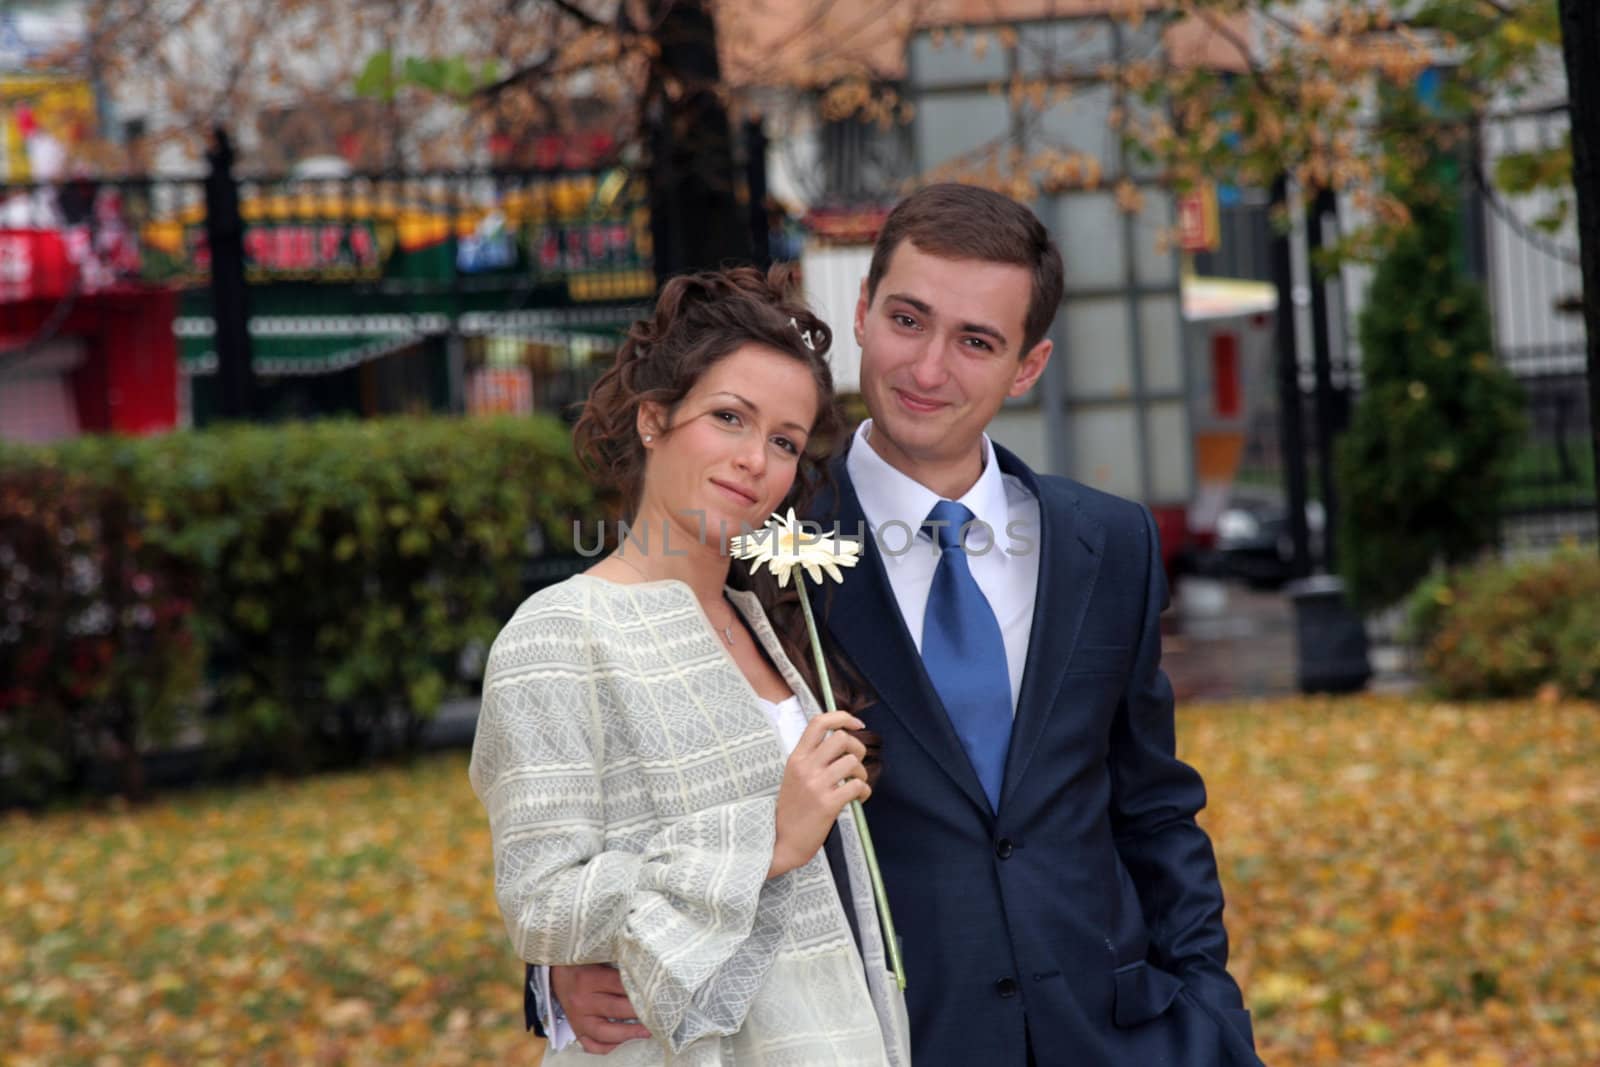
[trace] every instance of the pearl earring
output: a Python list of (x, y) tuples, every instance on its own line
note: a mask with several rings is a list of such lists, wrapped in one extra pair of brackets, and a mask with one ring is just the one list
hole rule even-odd
[(643, 436), (643, 441), (646, 443), (650, 443), (653, 439), (653, 435), (647, 434)]

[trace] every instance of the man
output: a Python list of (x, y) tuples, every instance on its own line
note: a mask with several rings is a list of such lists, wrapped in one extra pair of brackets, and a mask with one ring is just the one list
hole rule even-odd
[[(914, 1063), (928, 1065), (1257, 1065), (1241, 992), (1227, 972), (1223, 904), (1211, 843), (1194, 819), (1206, 799), (1199, 775), (1174, 757), (1173, 691), (1160, 668), (1159, 616), (1167, 595), (1155, 527), (1147, 509), (1062, 478), (1037, 475), (983, 433), (1007, 397), (1021, 396), (1039, 379), (1053, 351), (1047, 332), (1062, 297), (1062, 261), (1044, 226), (1021, 204), (973, 187), (936, 184), (897, 205), (880, 234), (854, 316), (864, 397), (870, 416), (835, 469), (836, 490), (816, 508), (848, 534), (867, 529), (863, 560), (831, 593), (826, 625), (833, 641), (878, 697), (860, 717), (883, 738), (884, 768), (867, 810), (905, 958)], [(583, 1013), (576, 1032), (595, 1052), (624, 1039), (617, 1023), (588, 1025), (631, 1015), (603, 970), (556, 971), (556, 998)]]

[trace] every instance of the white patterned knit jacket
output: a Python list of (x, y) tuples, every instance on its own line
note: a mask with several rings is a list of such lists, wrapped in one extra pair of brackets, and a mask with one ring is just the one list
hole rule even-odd
[[(792, 1066), (910, 1064), (904, 1004), (886, 964), (863, 852), (847, 810), (838, 822), (866, 962), (858, 954), (823, 854), (770, 881), (776, 798), (785, 765), (779, 742), (750, 685), (715, 634), (688, 585), (673, 580), (624, 585), (581, 574), (531, 596), (503, 629), (490, 652), (470, 768), (471, 781), (490, 818), (498, 902), (517, 955), (534, 964), (615, 963), (638, 1015), (655, 1037), (625, 1044), (605, 1057), (590, 1057), (575, 1043), (545, 1059), (552, 1065), (595, 1058), (613, 1067), (662, 1064)], [(729, 590), (729, 595), (810, 717), (818, 704), (783, 652), (754, 594)]]

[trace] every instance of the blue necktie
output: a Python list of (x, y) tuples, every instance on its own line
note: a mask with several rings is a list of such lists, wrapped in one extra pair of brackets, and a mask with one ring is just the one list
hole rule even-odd
[(961, 541), (961, 529), (974, 518), (972, 511), (958, 503), (942, 499), (932, 509), (926, 522), (947, 524), (929, 527), (942, 550), (928, 598), (923, 626), (922, 659), (928, 673), (993, 809), (997, 813), (1013, 715), (1008, 667), (1002, 633), (990, 604), (973, 577)]

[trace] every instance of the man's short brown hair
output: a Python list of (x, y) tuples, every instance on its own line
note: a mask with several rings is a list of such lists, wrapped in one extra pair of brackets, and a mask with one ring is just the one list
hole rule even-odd
[(900, 202), (889, 215), (875, 242), (867, 279), (867, 298), (871, 302), (898, 246), (908, 239), (922, 252), (944, 258), (1004, 263), (1023, 267), (1031, 272), (1033, 284), (1024, 324), (1024, 342), (1018, 357), (1027, 353), (1044, 338), (1060, 304), (1064, 287), (1062, 258), (1047, 229), (1029, 208), (1007, 197), (979, 187), (954, 183), (941, 183), (925, 187)]

